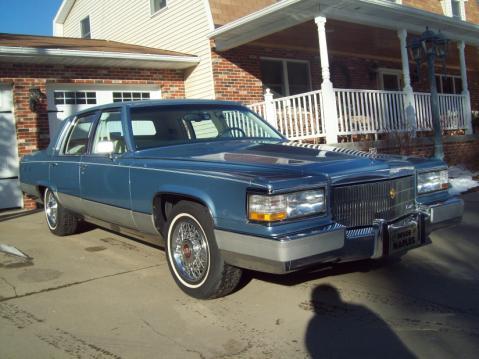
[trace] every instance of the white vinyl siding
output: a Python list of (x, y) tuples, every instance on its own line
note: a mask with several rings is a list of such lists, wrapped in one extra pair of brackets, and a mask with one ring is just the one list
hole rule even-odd
[(208, 2), (204, 0), (168, 0), (166, 11), (161, 11), (155, 15), (151, 15), (150, 0), (77, 0), (71, 10), (64, 24), (64, 37), (81, 37), (80, 20), (90, 15), (90, 24), (96, 38), (116, 41), (180, 52), (195, 55), (201, 58), (201, 63), (192, 70), (186, 70), (187, 76), (185, 83), (186, 98), (214, 98), (214, 89), (211, 59), (210, 44), (207, 36), (211, 30), (211, 19), (206, 6)]

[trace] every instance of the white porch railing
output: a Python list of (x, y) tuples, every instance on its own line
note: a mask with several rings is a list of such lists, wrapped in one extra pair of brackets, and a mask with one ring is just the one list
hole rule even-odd
[(374, 133), (378, 133), (396, 130), (404, 130), (406, 124), (404, 106), (404, 93), (399, 91), (360, 90), (342, 89), (335, 89), (336, 100), (338, 111), (339, 135)]
[[(338, 135), (369, 134), (409, 130), (426, 131), (432, 129), (432, 120), (430, 104), (431, 96), (427, 93), (414, 93), (414, 104), (406, 104), (407, 94), (401, 91), (366, 90), (348, 89), (334, 89), (338, 118)], [(301, 140), (318, 138), (326, 136), (326, 128), (322, 112), (323, 106), (322, 92), (320, 90), (302, 94), (270, 100), (248, 106), (266, 119), (288, 138), (292, 140)], [(468, 118), (466, 111), (468, 98), (464, 95), (440, 94), (439, 99), (440, 116), (442, 128), (447, 130), (466, 129)]]
[[(463, 129), (467, 128), (466, 123), (467, 118), (466, 114), (467, 102), (468, 101), (467, 97), (463, 95), (445, 94), (439, 94), (439, 110), (442, 129), (448, 130)], [(417, 125), (417, 130), (432, 130), (431, 100), (431, 97), (429, 93), (414, 93), (415, 101)]]
[[(275, 99), (268, 103), (267, 101), (248, 106), (253, 110), (265, 118), (283, 134), (288, 138), (292, 140), (300, 140), (324, 137), (325, 133), (321, 118), (322, 100), (321, 91), (319, 90), (292, 96)], [(275, 117), (273, 121), (267, 118), (267, 114), (271, 114)]]

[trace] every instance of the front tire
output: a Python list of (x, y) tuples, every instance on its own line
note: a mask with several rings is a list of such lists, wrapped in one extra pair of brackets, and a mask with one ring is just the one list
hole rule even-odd
[(47, 188), (44, 194), (44, 210), (47, 224), (51, 232), (58, 236), (63, 236), (70, 235), (76, 233), (78, 226), (78, 218), (72, 213), (63, 207), (58, 201), (53, 191)]
[(169, 268), (178, 286), (187, 294), (198, 299), (211, 299), (224, 296), (232, 292), (241, 279), (241, 269), (231, 266), (224, 262), (215, 240), (213, 223), (208, 211), (204, 206), (193, 202), (181, 201), (173, 207), (167, 225), (166, 254)]

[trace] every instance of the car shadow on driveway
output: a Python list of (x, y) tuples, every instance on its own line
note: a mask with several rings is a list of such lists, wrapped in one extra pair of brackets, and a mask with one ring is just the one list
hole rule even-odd
[(312, 358), (400, 358), (407, 359), (416, 357), (402, 342), (385, 321), (372, 311), (361, 305), (348, 303), (342, 300), (338, 291), (333, 285), (323, 284), (318, 286), (313, 290), (311, 300), (307, 303), (303, 303), (304, 309), (314, 311), (315, 315), (308, 324), (305, 339), (305, 345)]

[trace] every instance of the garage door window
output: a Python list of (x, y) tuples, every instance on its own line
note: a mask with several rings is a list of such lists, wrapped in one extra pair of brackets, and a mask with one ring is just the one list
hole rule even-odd
[(113, 92), (113, 101), (116, 102), (139, 101), (144, 100), (149, 100), (150, 98), (150, 93), (148, 92)]
[(74, 92), (60, 91), (54, 91), (55, 105), (67, 105), (90, 104), (97, 104), (96, 93), (94, 92), (90, 92), (78, 91)]

